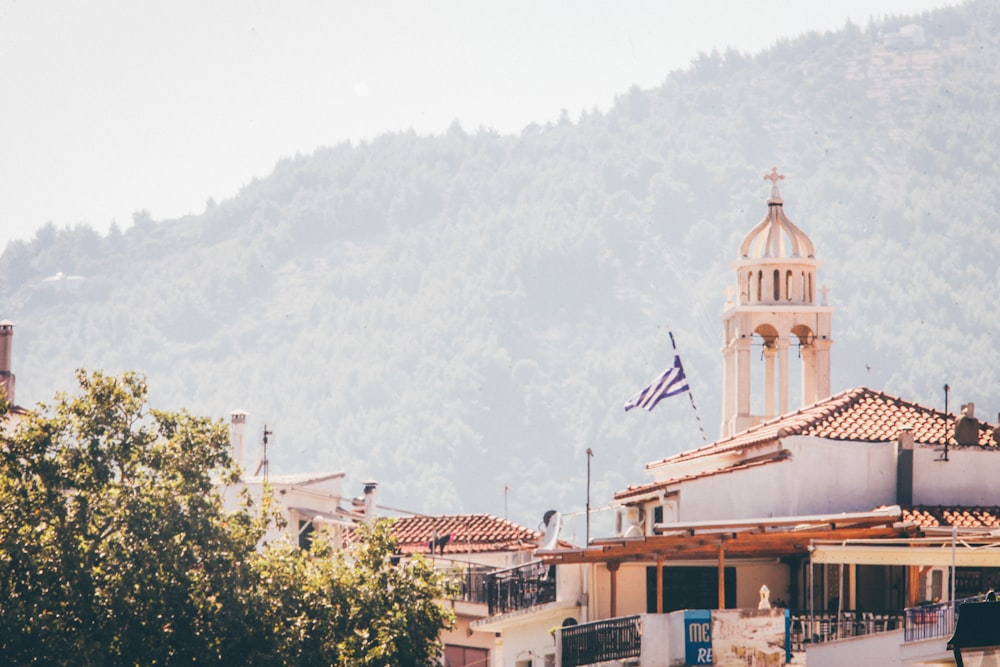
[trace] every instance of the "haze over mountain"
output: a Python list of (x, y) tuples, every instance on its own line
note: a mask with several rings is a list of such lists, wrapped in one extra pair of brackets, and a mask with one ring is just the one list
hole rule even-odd
[(509, 516), (534, 528), (545, 509), (580, 510), (585, 503), (586, 448), (594, 449), (592, 502), (604, 505), (615, 490), (644, 480), (643, 464), (704, 442), (691, 403), (684, 396), (662, 401), (653, 413), (623, 411), (623, 402), (671, 362), (669, 331), (674, 331), (708, 439), (717, 437), (721, 402), (721, 314), (740, 240), (764, 216), (770, 185), (761, 176), (778, 166), (787, 215), (812, 238), (834, 311), (833, 390), (863, 385), (943, 408), (943, 384), (951, 385), (951, 408), (972, 400), (991, 423), (1000, 405), (997, 368), (998, 202), (1000, 11), (990, 1), (780, 42), (761, 54), (708, 53), (652, 90), (629, 90), (610, 110), (528, 127), (516, 136), (453, 127), (443, 135), (391, 134), (360, 145), (342, 144), (279, 162), (271, 174), (196, 216), (162, 221), (139, 213), (128, 231), (45, 227), (30, 241), (10, 242), (0, 259), (0, 294), (16, 327), (14, 357), (19, 404), (27, 406), (72, 388), (75, 367), (146, 372), (154, 406), (225, 417), (234, 407), (248, 410), (251, 429), (270, 428), (272, 471), (344, 469), (355, 492), (366, 477), (381, 481), (383, 503), (425, 512), (504, 512), (504, 486), (509, 486)]

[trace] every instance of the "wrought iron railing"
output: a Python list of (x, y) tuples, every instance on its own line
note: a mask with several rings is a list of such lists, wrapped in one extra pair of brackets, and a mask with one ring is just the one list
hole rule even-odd
[(561, 628), (561, 667), (575, 667), (613, 660), (620, 660), (640, 656), (642, 638), (641, 617), (636, 615)]
[(488, 602), (488, 583), (490, 575), (494, 570), (494, 568), (470, 567), (448, 573), (447, 581), (452, 599), (484, 604)]
[(797, 652), (803, 651), (808, 644), (825, 642), (895, 630), (903, 627), (904, 615), (903, 611), (867, 611), (847, 610), (839, 612), (811, 612), (804, 610), (791, 612), (790, 625), (790, 639), (792, 651)]
[(961, 604), (968, 602), (977, 602), (983, 600), (982, 596), (975, 596), (952, 601), (922, 605), (904, 610), (904, 641), (914, 641), (949, 636), (954, 633)]
[(496, 571), (487, 576), (486, 591), (489, 615), (493, 615), (528, 608), (539, 604), (556, 601), (556, 587), (555, 566), (547, 566), (537, 561), (522, 566)]
[(904, 630), (904, 641), (916, 641), (946, 636), (953, 634), (958, 616), (958, 609), (962, 603), (982, 600), (982, 595), (954, 601), (924, 605), (899, 611), (864, 611), (848, 610), (840, 612), (824, 612), (792, 611), (791, 616), (791, 643), (793, 651), (802, 651), (807, 644), (824, 642), (902, 629)]

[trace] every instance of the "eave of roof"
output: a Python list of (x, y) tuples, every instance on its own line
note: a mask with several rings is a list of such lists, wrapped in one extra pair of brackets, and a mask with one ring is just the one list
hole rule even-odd
[(697, 524), (676, 524), (677, 530), (667, 534), (629, 538), (618, 538), (594, 541), (591, 546), (579, 549), (560, 549), (535, 553), (546, 564), (594, 563), (641, 561), (718, 559), (722, 554), (726, 559), (783, 557), (808, 554), (812, 540), (883, 539), (913, 536), (919, 531), (915, 525), (899, 522), (901, 512), (899, 506), (862, 513), (815, 516), (735, 520), (730, 522), (701, 522)]
[(616, 492), (614, 496), (615, 500), (637, 500), (644, 496), (655, 497), (661, 490), (665, 490), (673, 485), (682, 482), (740, 471), (780, 462), (789, 459), (789, 454), (787, 450), (778, 450), (770, 455), (746, 461), (741, 461), (732, 465), (712, 470), (687, 475), (663, 481), (652, 482), (642, 485), (631, 486), (622, 491)]
[(312, 473), (303, 472), (299, 473), (269, 474), (266, 478), (261, 475), (244, 477), (245, 484), (260, 484), (267, 482), (273, 486), (277, 485), (292, 486), (306, 486), (320, 483), (334, 479), (345, 477), (346, 472), (334, 472)]

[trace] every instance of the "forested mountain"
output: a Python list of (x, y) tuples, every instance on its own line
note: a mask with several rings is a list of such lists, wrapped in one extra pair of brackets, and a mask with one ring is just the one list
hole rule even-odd
[(251, 428), (272, 430), (271, 471), (336, 469), (348, 472), (348, 488), (359, 493), (361, 479), (378, 479), (385, 504), (419, 511), (504, 513), (504, 486), (510, 487), (509, 516), (534, 528), (545, 509), (580, 510), (586, 501), (586, 448), (594, 449), (592, 503), (605, 504), (615, 490), (645, 480), (644, 463), (703, 443), (692, 406), (684, 396), (663, 401), (653, 413), (623, 411), (623, 402), (671, 362), (668, 330), (674, 331), (708, 439), (717, 437), (721, 411), (721, 312), (741, 239), (766, 214), (767, 171), (778, 165), (786, 213), (814, 242), (834, 314), (833, 391), (863, 385), (943, 408), (943, 384), (952, 386), (951, 408), (971, 400), (990, 422), (1000, 407), (1000, 313), (997, 308), (1000, 183), (1000, 10), (994, 1), (781, 41), (760, 54), (706, 53), (654, 89), (626, 91), (608, 112), (589, 111), (509, 136), (454, 126), (442, 136), (386, 135), (368, 143), (330, 147), (280, 161), (271, 174), (195, 217), (160, 221), (140, 212), (127, 231), (45, 227), (31, 240), (10, 243), (0, 258), (1, 317), (16, 322), (14, 362), (19, 404), (29, 406), (71, 386), (75, 367), (146, 372), (153, 406), (224, 417), (235, 407), (248, 410)]

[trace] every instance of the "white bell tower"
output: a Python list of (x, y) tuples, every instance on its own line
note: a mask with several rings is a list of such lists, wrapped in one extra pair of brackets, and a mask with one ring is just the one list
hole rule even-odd
[[(746, 237), (741, 245), (739, 259), (732, 264), (737, 276), (736, 302), (730, 293), (723, 315), (724, 331), (724, 399), (721, 438), (729, 437), (765, 420), (789, 412), (789, 348), (795, 344), (801, 357), (802, 405), (809, 405), (830, 396), (831, 307), (826, 304), (826, 288), (816, 288), (816, 272), (821, 262), (815, 258), (812, 241), (786, 217), (777, 183), (785, 177), (775, 169), (763, 178), (772, 182), (767, 215)], [(752, 347), (755, 343), (762, 347), (762, 387), (751, 388)], [(762, 391), (763, 399), (755, 402), (763, 408), (759, 414), (752, 414), (752, 395), (759, 397)], [(820, 304), (816, 303), (816, 292), (821, 294)]]

